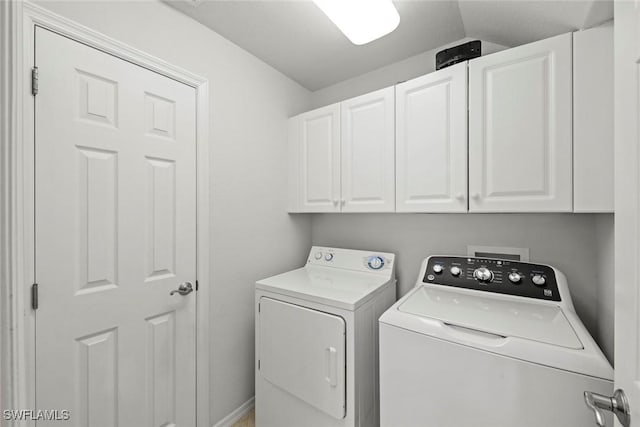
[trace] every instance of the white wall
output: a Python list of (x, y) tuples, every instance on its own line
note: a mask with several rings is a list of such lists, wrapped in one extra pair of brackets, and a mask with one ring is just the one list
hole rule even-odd
[(613, 298), (613, 280), (599, 281), (598, 262), (611, 263), (609, 248), (612, 242), (601, 245), (601, 240), (612, 237), (612, 215), (608, 214), (314, 214), (312, 224), (312, 240), (314, 245), (321, 245), (391, 252), (397, 254), (398, 297), (402, 296), (415, 285), (421, 261), (429, 255), (443, 254), (450, 255), (467, 254), (467, 245), (481, 245), (530, 248), (531, 262), (552, 264), (567, 275), (576, 311), (609, 358), (613, 361), (613, 319), (612, 304), (602, 303), (603, 294), (609, 299)]
[(205, 27), (165, 5), (157, 2), (57, 2), (47, 1), (40, 4), (62, 15), (128, 44), (207, 78), (210, 83), (210, 123), (212, 206), (212, 229), (211, 326), (211, 366), (210, 424), (214, 424), (254, 395), (254, 325), (253, 302), (254, 282), (259, 279), (303, 264), (310, 244), (310, 218), (306, 216), (287, 216), (286, 211), (286, 118), (309, 108), (309, 92), (262, 62)]
[[(435, 71), (435, 56), (440, 50), (476, 39), (468, 37), (447, 45), (417, 55), (344, 81), (312, 93), (312, 107), (317, 108), (360, 95), (429, 73)], [(482, 41), (482, 55), (489, 54), (505, 49), (504, 46)]]
[(614, 238), (614, 214), (604, 214), (602, 215), (595, 215), (597, 254), (597, 258), (595, 266), (598, 272), (597, 285), (597, 312), (598, 328), (594, 333), (596, 339), (605, 350), (605, 353), (612, 363), (614, 359), (614, 315), (615, 311), (614, 302), (614, 255), (615, 251)]

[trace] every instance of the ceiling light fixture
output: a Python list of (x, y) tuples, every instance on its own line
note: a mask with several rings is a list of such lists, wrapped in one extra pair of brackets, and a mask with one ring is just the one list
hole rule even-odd
[(388, 34), (395, 30), (399, 24), (401, 18), (391, 0), (312, 0), (344, 34), (354, 45), (363, 45)]

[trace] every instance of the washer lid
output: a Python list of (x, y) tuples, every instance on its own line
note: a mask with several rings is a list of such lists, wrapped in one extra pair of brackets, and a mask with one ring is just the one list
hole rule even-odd
[(398, 307), (399, 311), (439, 320), (447, 324), (463, 327), (506, 337), (515, 337), (575, 349), (582, 349), (583, 345), (560, 308), (556, 306), (481, 295), (477, 292), (473, 293), (423, 286)]

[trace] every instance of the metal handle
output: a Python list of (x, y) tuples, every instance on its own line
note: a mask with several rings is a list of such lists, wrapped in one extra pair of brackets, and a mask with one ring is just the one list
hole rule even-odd
[(172, 297), (175, 293), (178, 293), (183, 296), (187, 295), (192, 292), (193, 292), (193, 287), (191, 283), (192, 282), (183, 282), (185, 283), (180, 284), (178, 288), (178, 289), (173, 290), (169, 293)]
[(606, 424), (603, 411), (609, 411), (614, 413), (623, 427), (630, 427), (630, 413), (628, 401), (623, 390), (617, 389), (611, 397), (592, 392), (586, 391), (584, 393), (584, 399), (586, 404), (594, 413), (597, 427), (606, 427)]
[(496, 347), (504, 344), (506, 340), (505, 336), (477, 330), (470, 328), (460, 326), (449, 323), (441, 322), (444, 327), (444, 331), (463, 343), (480, 343), (484, 345)]

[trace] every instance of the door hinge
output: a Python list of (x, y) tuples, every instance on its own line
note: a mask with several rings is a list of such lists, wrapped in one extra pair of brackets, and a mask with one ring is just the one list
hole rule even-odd
[(258, 361), (258, 369), (259, 371), (261, 366), (261, 362), (259, 359)]
[(31, 76), (32, 84), (32, 95), (37, 95), (39, 90), (39, 84), (38, 69), (37, 65), (32, 68)]
[(259, 314), (261, 310), (261, 306), (259, 302), (258, 309)]
[(198, 280), (195, 281), (196, 287), (195, 291), (196, 290), (197, 292), (199, 289), (199, 284)]
[(32, 300), (32, 309), (36, 311), (39, 307), (38, 283), (34, 283), (32, 286), (31, 294)]

